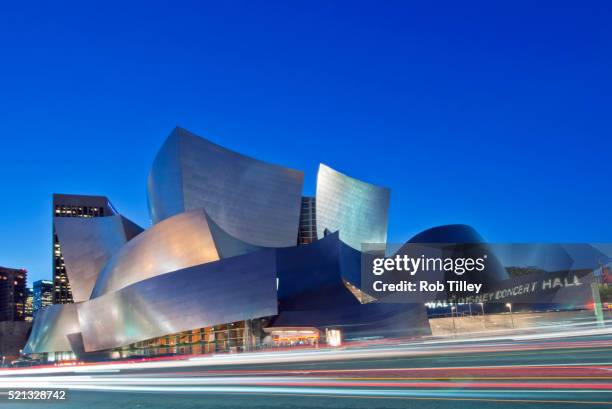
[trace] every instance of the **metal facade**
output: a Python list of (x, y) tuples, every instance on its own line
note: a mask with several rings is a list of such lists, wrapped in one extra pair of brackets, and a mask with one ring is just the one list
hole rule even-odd
[(363, 243), (386, 243), (390, 194), (389, 189), (364, 182), (345, 175), (323, 164), (320, 164), (317, 177), (316, 194), (317, 235), (320, 240), (326, 233), (339, 231), (341, 240), (355, 249), (361, 250)]
[(152, 277), (196, 265), (218, 260), (219, 256), (217, 251), (203, 209), (197, 209), (174, 216), (153, 226), (124, 245), (119, 252), (114, 255), (100, 273), (90, 298), (98, 297), (109, 292), (116, 291), (129, 285)]
[(232, 236), (249, 244), (267, 247), (287, 247), (295, 245), (298, 229), (303, 179), (302, 172), (257, 160), (226, 149), (181, 128), (176, 128), (169, 137), (155, 159), (148, 181), (148, 198), (152, 221), (157, 223), (180, 212), (197, 208), (204, 208), (209, 216), (225, 231)]
[(263, 250), (258, 252), (231, 258), (217, 262), (199, 265), (171, 273), (150, 278), (78, 305), (78, 312), (85, 351), (97, 351), (116, 347), (177, 332), (242, 320), (277, 315), (276, 280), (276, 270), (274, 250)]
[(337, 232), (309, 245), (277, 250), (277, 261), (279, 312), (269, 325), (273, 327), (298, 327), (341, 328), (344, 336), (348, 338), (376, 336), (400, 337), (431, 334), (425, 308), (422, 303), (404, 304), (384, 304), (376, 303), (362, 304), (347, 288), (345, 281), (360, 274), (360, 261), (361, 253), (352, 249), (340, 240)]
[(52, 352), (62, 352), (71, 351), (70, 343), (67, 335), (80, 331), (77, 310), (77, 304), (54, 304), (41, 309), (37, 313), (29, 339), (24, 348), (24, 354)]
[(348, 336), (376, 335), (399, 336), (429, 333), (423, 304), (397, 305), (366, 303), (354, 294), (348, 284), (359, 286), (361, 243), (386, 243), (389, 190), (351, 178), (321, 164), (319, 169), (315, 199), (310, 199), (308, 227), (316, 230), (317, 239), (310, 237), (297, 247), (304, 173), (257, 160), (226, 149), (178, 127), (167, 139), (155, 159), (148, 178), (148, 202), (153, 226), (144, 231), (111, 209), (99, 218), (54, 220), (77, 304), (49, 306), (38, 313), (25, 353), (70, 351), (72, 347), (88, 352), (102, 351), (193, 329), (270, 316), (269, 325), (276, 326), (338, 327)]
[(81, 302), (89, 299), (99, 273), (109, 260), (127, 241), (122, 217), (118, 215), (90, 218), (58, 217), (54, 218), (54, 224), (55, 230), (61, 244), (61, 249), (64, 260), (66, 272), (70, 283), (74, 302)]

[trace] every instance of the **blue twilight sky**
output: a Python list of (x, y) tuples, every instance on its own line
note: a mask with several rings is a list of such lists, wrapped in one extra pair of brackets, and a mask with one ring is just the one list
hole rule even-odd
[(471, 223), (490, 241), (612, 242), (612, 141), (612, 7), (609, 2), (484, 2), (287, 1), (141, 2), (4, 2), (0, 7), (0, 132), (2, 156), (0, 215), (0, 265), (28, 268), (31, 281), (51, 277), (51, 193), (106, 194), (121, 212), (141, 224), (148, 225), (145, 190), (146, 174), (157, 149), (176, 124), (239, 152), (306, 171), (305, 193), (313, 193), (317, 166), (320, 160), (347, 174), (392, 188), (389, 239), (397, 243), (428, 227), (446, 223)]

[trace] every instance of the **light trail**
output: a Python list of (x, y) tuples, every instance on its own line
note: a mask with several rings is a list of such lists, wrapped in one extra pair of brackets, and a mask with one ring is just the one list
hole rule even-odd
[[(549, 334), (549, 340), (545, 342), (540, 340), (539, 333), (533, 339), (526, 335), (519, 341), (512, 341), (507, 338), (498, 339), (499, 337), (459, 339), (451, 341), (420, 341), (384, 346), (331, 349), (321, 349), (296, 351), (260, 352), (191, 357), (166, 360), (128, 361), (88, 364), (76, 366), (46, 366), (27, 368), (12, 368), (0, 370), (0, 377), (23, 375), (35, 376), (56, 373), (75, 372), (112, 371), (132, 369), (155, 369), (208, 366), (274, 364), (304, 362), (318, 362), (363, 359), (378, 359), (404, 357), (431, 356), (443, 354), (451, 355), (472, 353), (501, 352), (556, 350), (571, 348), (612, 348), (612, 339), (580, 341), (570, 339), (580, 336), (602, 336), (612, 334), (612, 328), (598, 328), (575, 331)], [(489, 344), (477, 344), (476, 342), (493, 342)]]
[[(93, 394), (123, 394), (154, 393), (170, 396), (175, 394), (297, 397), (327, 397), (350, 399), (395, 399), (540, 403), (608, 405), (612, 402), (612, 337), (609, 330), (597, 330), (597, 336), (592, 335), (592, 329), (587, 329), (581, 337), (561, 336), (515, 340), (490, 338), (479, 342), (469, 339), (443, 343), (422, 341), (396, 345), (390, 344), (330, 349), (232, 354), (139, 362), (123, 362), (73, 366), (5, 370), (0, 373), (0, 390), (47, 389), (64, 389)], [(576, 362), (567, 362), (569, 356)]]

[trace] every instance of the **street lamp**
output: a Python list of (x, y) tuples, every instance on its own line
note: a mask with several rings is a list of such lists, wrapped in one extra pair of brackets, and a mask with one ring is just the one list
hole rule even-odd
[(509, 308), (510, 315), (511, 319), (512, 328), (514, 328), (514, 324), (512, 312), (512, 304), (510, 303), (506, 303), (506, 307)]
[(483, 328), (486, 328), (485, 315), (484, 308), (484, 304), (485, 303), (481, 302), (478, 304), (481, 306), (482, 314), (482, 322)]
[(454, 316), (454, 312), (456, 308), (454, 305), (451, 305), (451, 313), (453, 328), (453, 334), (456, 335), (456, 328)]

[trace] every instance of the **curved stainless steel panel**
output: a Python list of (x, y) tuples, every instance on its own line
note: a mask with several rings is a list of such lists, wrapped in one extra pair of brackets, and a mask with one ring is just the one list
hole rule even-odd
[(88, 300), (100, 271), (108, 261), (127, 241), (122, 217), (118, 215), (93, 218), (74, 218), (58, 217), (54, 218), (54, 226), (58, 236), (74, 301), (79, 302)]
[(100, 273), (92, 292), (91, 299), (97, 297), (108, 292), (115, 291), (137, 282), (159, 275), (196, 265), (218, 260), (219, 256), (211, 234), (205, 213), (201, 208), (177, 215), (155, 225), (137, 236), (123, 246), (119, 252), (114, 255)]
[(253, 252), (264, 249), (265, 247), (251, 245), (251, 244), (244, 242), (230, 235), (220, 227), (209, 217), (207, 219), (209, 228), (219, 255), (220, 259), (228, 258)]
[(267, 247), (286, 247), (295, 245), (297, 239), (303, 179), (302, 172), (263, 162), (229, 150), (180, 128), (176, 128), (169, 137), (156, 157), (149, 176), (148, 191), (151, 218), (155, 224), (184, 210), (204, 208), (209, 216), (228, 234), (249, 244)]
[(277, 311), (276, 282), (276, 267), (274, 250), (264, 250), (254, 253), (196, 266), (145, 280), (78, 305), (78, 312), (85, 350), (89, 352), (124, 346), (136, 342), (178, 332), (236, 321), (275, 315)]
[(322, 239), (326, 230), (330, 232), (339, 231), (341, 240), (355, 249), (361, 250), (362, 243), (386, 243), (390, 193), (389, 189), (364, 182), (345, 175), (321, 163), (317, 174), (316, 196), (317, 236)]
[(185, 210), (183, 195), (183, 186), (181, 172), (179, 148), (180, 138), (178, 133), (173, 132), (166, 140), (160, 149), (155, 158), (148, 177), (147, 184), (147, 200), (151, 219), (154, 224), (173, 215), (179, 214)]
[(41, 309), (37, 313), (30, 336), (24, 348), (23, 354), (33, 354), (51, 352), (65, 352), (72, 351), (70, 342), (67, 336), (72, 333), (79, 332), (79, 322), (77, 312), (77, 304), (54, 304)]
[(339, 238), (338, 232), (310, 244), (286, 249), (277, 249), (277, 263), (279, 315), (271, 320), (270, 327), (293, 327), (342, 328), (343, 335), (350, 337), (367, 337), (371, 336), (402, 337), (420, 335), (431, 335), (425, 307), (422, 303), (394, 305), (374, 302), (364, 304), (345, 285), (345, 278), (359, 276), (361, 268), (361, 253), (344, 244)]

